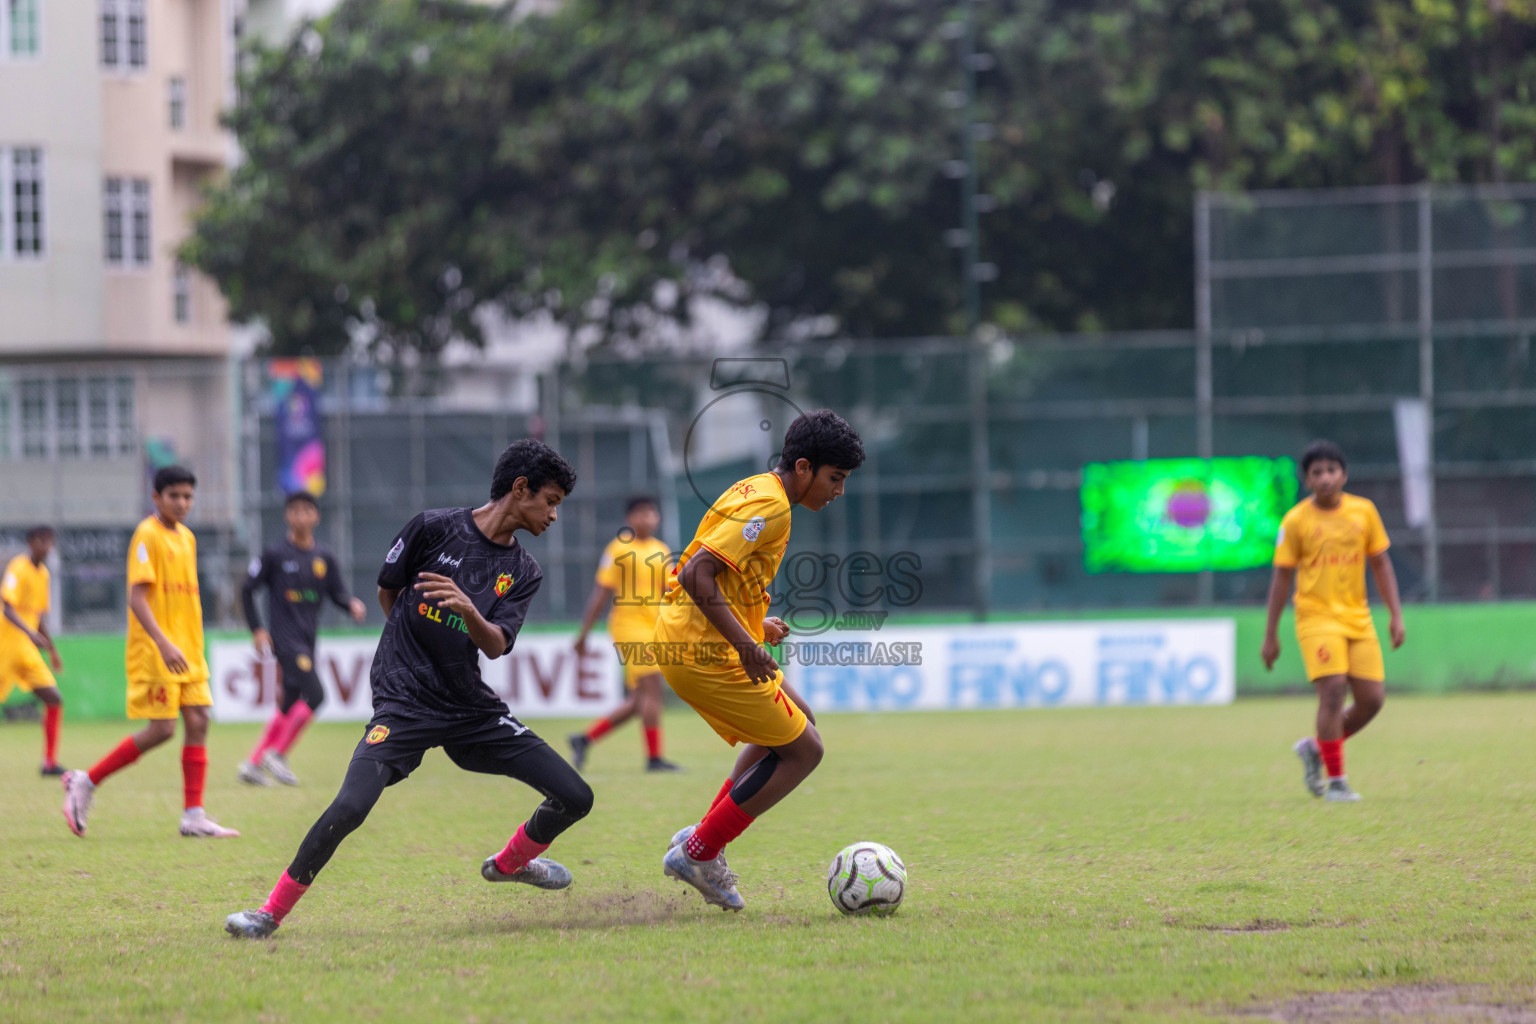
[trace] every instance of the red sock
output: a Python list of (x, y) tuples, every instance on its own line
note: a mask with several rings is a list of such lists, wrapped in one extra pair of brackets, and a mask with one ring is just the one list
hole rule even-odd
[(662, 757), (662, 733), (660, 727), (644, 727), (644, 734), (648, 757), (654, 760)]
[(549, 848), (549, 844), (540, 844), (533, 841), (526, 835), (525, 825), (521, 825), (506, 846), (495, 858), (496, 868), (504, 874), (511, 874), (521, 869), (530, 861), (541, 854)]
[(310, 886), (297, 884), (285, 870), (260, 909), (273, 915), (279, 923), (284, 919), (296, 903), (307, 891)]
[(189, 809), (203, 806), (204, 789), (208, 760), (205, 746), (183, 746), (181, 759), (184, 781), (184, 808)]
[(51, 767), (57, 764), (57, 751), (63, 707), (60, 705), (45, 706), (43, 727), (44, 735), (44, 767)]
[(1344, 776), (1344, 769), (1343, 740), (1324, 740), (1318, 739), (1317, 743), (1329, 778), (1335, 778)]
[(734, 785), (734, 779), (727, 777), (717, 794), (712, 801), (710, 807), (711, 810), (727, 797)]
[(587, 739), (594, 742), (600, 739), (612, 730), (613, 726), (608, 717), (597, 721), (589, 728), (586, 734)]
[(313, 717), (313, 711), (305, 702), (299, 701), (290, 708), (281, 731), (273, 744), (280, 754), (286, 754)]
[(116, 772), (132, 764), (140, 757), (141, 753), (132, 736), (125, 739), (88, 771), (88, 777), (93, 784), (97, 785)]
[(718, 856), (723, 848), (740, 835), (755, 819), (741, 810), (734, 800), (728, 796), (711, 808), (686, 844), (686, 854), (695, 861), (709, 861)]
[(276, 739), (281, 733), (287, 717), (287, 713), (277, 709), (273, 714), (252, 751), (248, 761), (253, 764), (259, 764), (266, 750), (274, 746)]

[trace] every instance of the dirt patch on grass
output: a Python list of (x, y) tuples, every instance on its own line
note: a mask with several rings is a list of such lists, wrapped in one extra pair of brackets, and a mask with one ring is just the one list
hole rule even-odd
[(1202, 924), (1194, 927), (1198, 930), (1210, 931), (1228, 935), (1253, 933), (1289, 932), (1293, 927), (1310, 927), (1310, 924), (1295, 926), (1286, 921), (1274, 919), (1255, 918), (1250, 921), (1236, 924)]
[(1518, 996), (1496, 993), (1485, 987), (1425, 984), (1352, 991), (1307, 993), (1279, 1004), (1242, 1010), (1239, 1015), (1263, 1020), (1309, 1024), (1349, 1024), (1366, 1021), (1401, 1022), (1486, 1022), (1490, 1024), (1536, 1024), (1536, 1002), (1531, 994)]
[(596, 930), (654, 925), (672, 919), (690, 907), (690, 902), (677, 895), (662, 896), (651, 892), (638, 891), (585, 898), (560, 900), (557, 905), (523, 910), (499, 916), (494, 921), (495, 929), (510, 932), (532, 930)]

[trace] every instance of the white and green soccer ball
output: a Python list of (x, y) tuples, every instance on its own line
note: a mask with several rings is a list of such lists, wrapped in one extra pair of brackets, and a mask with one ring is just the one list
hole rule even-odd
[(836, 855), (828, 870), (827, 889), (832, 902), (842, 914), (887, 916), (895, 913), (903, 900), (907, 878), (905, 865), (897, 853), (884, 845), (873, 842), (860, 842), (849, 845)]

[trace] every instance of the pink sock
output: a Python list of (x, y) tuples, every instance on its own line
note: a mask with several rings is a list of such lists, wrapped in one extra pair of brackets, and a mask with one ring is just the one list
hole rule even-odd
[(273, 745), (279, 753), (285, 755), (298, 738), (313, 716), (313, 712), (306, 703), (300, 701), (295, 703), (289, 711), (285, 721), (283, 731), (279, 733)]
[(503, 874), (512, 874), (524, 867), (527, 863), (547, 850), (550, 845), (536, 843), (527, 836), (524, 824), (520, 826), (503, 851), (496, 856), (495, 863), (498, 870)]
[(286, 917), (296, 903), (307, 891), (310, 886), (297, 883), (285, 870), (269, 895), (266, 901), (260, 909), (273, 915), (279, 923)]
[(281, 732), (286, 720), (286, 713), (277, 709), (267, 724), (249, 758), (251, 764), (259, 764), (266, 750), (274, 746), (276, 738)]

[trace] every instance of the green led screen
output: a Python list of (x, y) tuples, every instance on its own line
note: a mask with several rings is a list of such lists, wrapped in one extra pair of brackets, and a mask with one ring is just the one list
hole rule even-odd
[(1271, 562), (1281, 518), (1297, 501), (1298, 487), (1295, 462), (1287, 458), (1242, 457), (1206, 459), (1166, 459), (1086, 464), (1080, 493), (1085, 567), (1090, 572), (1194, 572), (1208, 570), (1240, 570), (1266, 566)]

